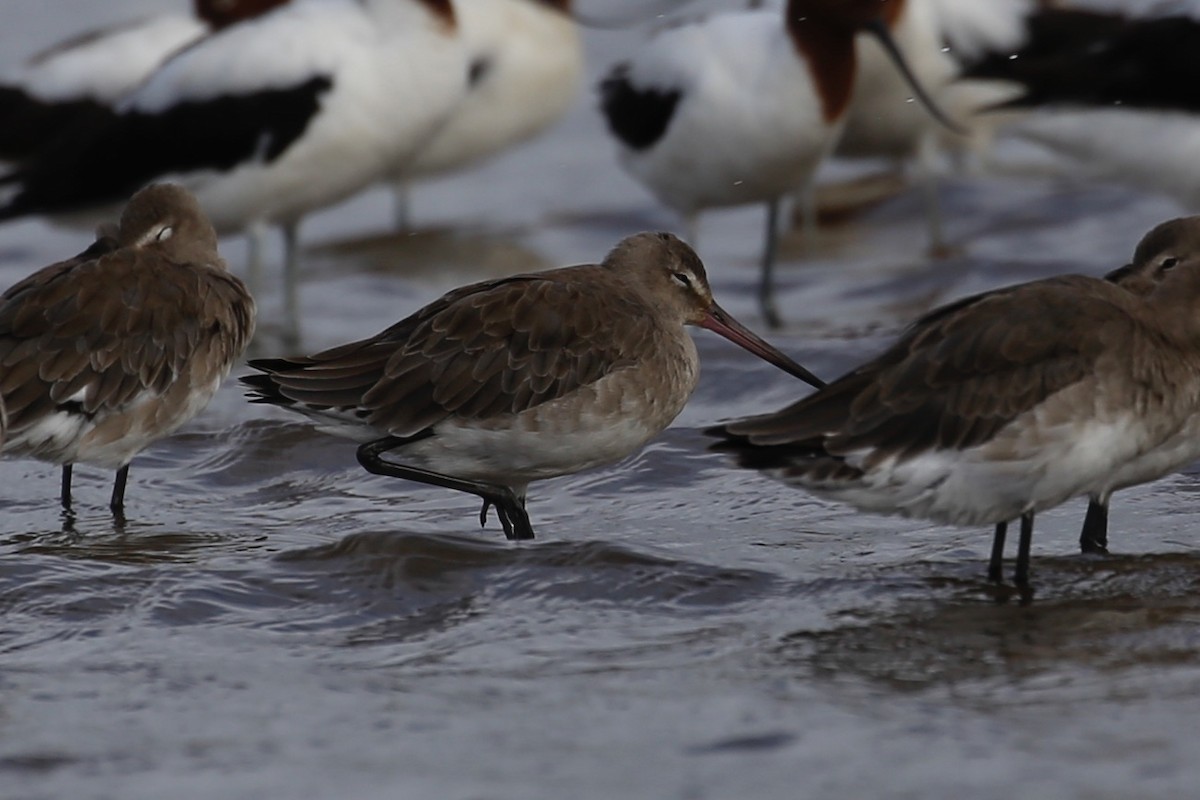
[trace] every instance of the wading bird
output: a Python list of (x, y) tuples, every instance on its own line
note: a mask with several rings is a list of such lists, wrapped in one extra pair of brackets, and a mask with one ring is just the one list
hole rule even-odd
[(494, 504), (508, 539), (534, 538), (524, 502), (528, 483), (615, 462), (637, 450), (671, 423), (694, 391), (700, 371), (697, 350), (684, 325), (695, 325), (714, 331), (800, 379), (821, 385), (809, 372), (742, 326), (715, 303), (700, 259), (689, 246), (668, 233), (642, 233), (621, 241), (601, 263), (556, 269), (473, 284), (455, 290), (376, 335), (307, 357), (255, 360), (249, 364), (263, 373), (241, 379), (252, 388), (251, 400), (281, 406), (313, 418), (321, 430), (359, 440), (358, 460), (369, 471), (472, 493), (484, 499), (481, 522)]

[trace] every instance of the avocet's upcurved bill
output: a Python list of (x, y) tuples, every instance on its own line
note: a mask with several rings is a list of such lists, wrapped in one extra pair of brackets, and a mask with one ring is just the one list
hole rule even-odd
[(617, 143), (621, 164), (665, 203), (692, 221), (705, 208), (763, 202), (769, 205), (760, 298), (764, 314), (773, 325), (780, 322), (771, 291), (778, 199), (809, 181), (821, 159), (833, 148), (849, 104), (856, 65), (854, 36), (863, 29), (890, 43), (888, 29), (902, 8), (899, 0), (789, 0), (782, 15), (777, 11), (746, 11), (720, 14), (660, 31), (634, 58), (615, 67), (600, 85), (601, 107)]
[(969, 122), (966, 134), (948, 129), (912, 100), (912, 90), (874, 39), (860, 34), (857, 40), (859, 67), (845, 125), (833, 154), (835, 158), (882, 158), (915, 165), (925, 193), (931, 252), (946, 249), (936, 185), (942, 154), (951, 153), (959, 160), (966, 155), (985, 154), (1000, 118), (977, 115), (980, 110), (1012, 95), (1009, 87), (992, 82), (961, 80), (961, 59), (986, 47), (1016, 46), (1022, 35), (1024, 17), (1033, 12), (1034, 0), (903, 0), (901, 11), (891, 30), (897, 45), (906, 55), (915, 76), (952, 118)]
[(9, 188), (0, 219), (39, 213), (61, 213), (114, 201), (150, 181), (169, 178), (192, 189), (219, 232), (235, 232), (269, 224), (282, 225), (288, 234), (285, 286), (288, 321), (295, 321), (295, 229), (302, 216), (365, 188), (411, 160), (449, 116), (466, 92), (468, 67), (450, 0), (297, 0), (266, 15), (229, 27), (176, 54), (122, 101), (114, 118), (100, 129), (63, 140), (2, 180)]

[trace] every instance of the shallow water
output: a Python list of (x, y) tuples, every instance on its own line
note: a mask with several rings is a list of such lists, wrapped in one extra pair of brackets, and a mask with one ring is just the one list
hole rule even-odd
[[(133, 462), (126, 525), (117, 528), (106, 510), (111, 475), (77, 467), (76, 517), (59, 512), (57, 470), (32, 461), (0, 461), (0, 798), (437, 798), (1184, 797), (1200, 782), (1193, 722), (1200, 710), (1200, 553), (1195, 546), (1197, 475), (1192, 471), (1119, 494), (1113, 506), (1113, 557), (1081, 557), (1075, 552), (1082, 502), (1041, 515), (1034, 541), (1035, 601), (1023, 607), (985, 585), (989, 533), (865, 515), (791, 491), (706, 452), (701, 429), (715, 420), (779, 406), (805, 389), (707, 333), (697, 333), (705, 374), (692, 403), (668, 433), (622, 465), (534, 485), (529, 506), (539, 539), (506, 543), (495, 522), (479, 531), (475, 499), (364, 473), (351, 447), (281, 412), (247, 404), (231, 381), (204, 415)], [(678, 225), (618, 170), (586, 92), (571, 117), (549, 136), (476, 172), (422, 187), (414, 197), (421, 234), (403, 241), (385, 236), (390, 198), (374, 191), (307, 224), (304, 348), (313, 349), (374, 332), (454, 285), (479, 276), (595, 259), (627, 232)], [(939, 302), (1005, 283), (1069, 271), (1097, 274), (1122, 264), (1145, 229), (1181, 211), (1166, 199), (1068, 180), (960, 176), (944, 185), (948, 231), (960, 252), (944, 261), (926, 259), (919, 193), (900, 193), (829, 231), (808, 251), (792, 236), (782, 277), (789, 328), (772, 339), (819, 374), (833, 376), (879, 349), (908, 319)], [(757, 211), (711, 214), (699, 242), (722, 304), (753, 327)], [(0, 285), (83, 247), (86, 237), (29, 220), (0, 229)], [(35, 0), (11, 0), (22, 9), (0, 43), (10, 61), (67, 30)], [(589, 33), (593, 74), (637, 42), (632, 33)], [(72, 0), (72, 30), (122, 10)], [(259, 350), (273, 353), (278, 297), (267, 294)], [(235, 266), (245, 251), (232, 239), (223, 248)]]

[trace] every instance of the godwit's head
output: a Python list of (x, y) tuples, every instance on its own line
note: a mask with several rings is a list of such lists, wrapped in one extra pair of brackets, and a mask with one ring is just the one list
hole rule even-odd
[(178, 262), (219, 263), (216, 233), (193, 195), (185, 189), (175, 184), (153, 184), (135, 193), (122, 213), (117, 237), (121, 246), (137, 248), (155, 252), (170, 260)]
[(1136, 295), (1162, 295), (1162, 302), (1184, 302), (1191, 309), (1200, 299), (1200, 215), (1169, 220), (1158, 225), (1145, 235), (1136, 247), (1132, 263), (1106, 276)]
[(605, 259), (604, 265), (618, 274), (635, 287), (646, 303), (670, 323), (678, 325), (693, 325), (709, 329), (798, 378), (818, 387), (824, 385), (814, 375), (748, 329), (720, 307), (714, 299), (703, 264), (694, 250), (672, 234), (647, 232), (628, 237), (619, 243)]

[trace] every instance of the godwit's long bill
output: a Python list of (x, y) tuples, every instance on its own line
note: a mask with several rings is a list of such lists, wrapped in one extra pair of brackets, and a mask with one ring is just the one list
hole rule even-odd
[(130, 461), (139, 451), (170, 433), (202, 411), (245, 348), (254, 330), (254, 302), (240, 281), (228, 273), (217, 252), (217, 236), (190, 194), (175, 185), (154, 185), (137, 193), (127, 204), (115, 234), (102, 236), (79, 256), (41, 269), (0, 295), (0, 396), (5, 428), (0, 453), (27, 456), (62, 465), (62, 504), (70, 508), (72, 464), (86, 463), (117, 470), (110, 506), (120, 516)]
[[(459, 288), (372, 337), (303, 358), (255, 360), (249, 363), (264, 374), (246, 377), (253, 401), (284, 406), (314, 419), (320, 429), (360, 441), (358, 460), (369, 471), (469, 492), (484, 499), (481, 522), (494, 504), (508, 539), (528, 539), (534, 536), (524, 505), (528, 483), (611, 463), (633, 453), (672, 422), (694, 390), (700, 373), (697, 350), (684, 325), (698, 325), (714, 331), (800, 379), (821, 385), (809, 372), (737, 322), (714, 302), (701, 261), (691, 248), (668, 233), (642, 233), (621, 241), (600, 264), (575, 266), (478, 283)], [(382, 458), (394, 450), (398, 462)]]
[(772, 326), (781, 321), (772, 296), (779, 200), (810, 181), (818, 165), (834, 146), (850, 102), (856, 66), (854, 35), (865, 30), (877, 36), (926, 108), (946, 124), (951, 126), (914, 77), (888, 32), (902, 8), (902, 0), (788, 0), (781, 20), (779, 10), (724, 13), (663, 30), (635, 57), (614, 67), (600, 85), (601, 107), (617, 143), (620, 164), (665, 204), (685, 216), (691, 229), (698, 213), (707, 208), (766, 202), (768, 209), (759, 299), (765, 316)]
[(1015, 583), (1027, 589), (1029, 553), (1034, 514), (1080, 494), (1105, 499), (1117, 488), (1156, 479), (1200, 457), (1200, 217), (1187, 217), (1156, 226), (1139, 244), (1133, 262), (1155, 279), (1125, 287), (1111, 281), (1083, 276), (1063, 276), (1019, 285), (960, 300), (925, 315), (880, 356), (781, 411), (724, 424), (710, 431), (724, 440), (714, 447), (734, 452), (742, 465), (765, 470), (790, 483), (871, 511), (918, 517), (959, 525), (993, 524), (997, 526), (988, 578), (999, 582), (1006, 523), (1022, 519)]

